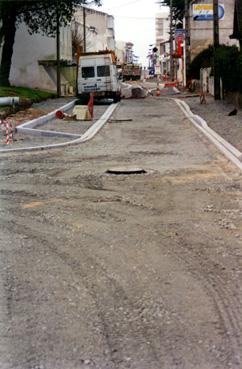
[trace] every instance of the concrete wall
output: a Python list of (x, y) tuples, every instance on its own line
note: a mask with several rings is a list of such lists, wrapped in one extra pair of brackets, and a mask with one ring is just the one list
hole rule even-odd
[[(51, 71), (46, 69), (43, 65), (39, 65), (39, 61), (48, 60), (56, 60), (56, 39), (38, 34), (30, 35), (25, 24), (23, 22), (18, 28), (16, 32), (10, 74), (10, 82), (12, 85), (43, 89), (45, 90), (56, 91), (56, 82), (55, 73), (51, 73)], [(70, 26), (60, 28), (60, 47), (61, 59), (72, 61), (72, 54), (71, 31)]]
[[(192, 59), (204, 49), (213, 43), (213, 21), (197, 21), (193, 20), (192, 5), (195, 4), (201, 4), (205, 3), (208, 4), (212, 4), (212, 0), (194, 0), (190, 6), (190, 11), (191, 49), (191, 57)], [(224, 5), (225, 13), (224, 18), (219, 21), (220, 33), (219, 31), (220, 41), (221, 44), (229, 45), (238, 44), (237, 40), (232, 40), (228, 37), (232, 34), (233, 30), (234, 4), (234, 0), (221, 0), (220, 3)]]

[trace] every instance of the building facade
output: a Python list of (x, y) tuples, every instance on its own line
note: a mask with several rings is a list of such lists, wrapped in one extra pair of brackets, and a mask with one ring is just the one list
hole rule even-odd
[(115, 39), (114, 20), (113, 16), (103, 12), (94, 9), (81, 7), (77, 8), (73, 18), (72, 29), (74, 27), (79, 36), (79, 38), (83, 47), (84, 33), (84, 29), (85, 27), (86, 47), (86, 52), (95, 52), (108, 49), (111, 50), (115, 50)]
[(168, 72), (170, 67), (169, 62), (170, 64), (170, 55), (169, 57), (170, 49), (170, 33), (169, 35), (170, 27), (170, 17), (168, 12), (162, 11), (164, 12), (158, 13), (156, 14), (155, 23), (155, 30), (156, 38), (155, 43), (158, 50), (157, 55), (158, 53), (158, 58), (156, 57), (154, 61), (156, 63), (160, 64), (161, 70), (161, 74), (164, 74)]
[[(190, 25), (190, 41), (191, 59), (192, 59), (208, 46), (213, 44), (213, 22), (211, 14), (213, 4), (213, 0), (195, 0), (190, 3), (189, 13)], [(219, 24), (219, 32), (220, 44), (231, 45), (235, 44), (238, 45), (238, 41), (230, 39), (230, 36), (233, 32), (234, 8), (235, 0), (228, 0), (224, 1), (221, 1), (219, 5), (220, 6), (219, 17), (220, 15)]]

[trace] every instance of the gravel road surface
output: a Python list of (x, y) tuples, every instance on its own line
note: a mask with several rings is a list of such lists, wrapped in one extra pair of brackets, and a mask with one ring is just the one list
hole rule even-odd
[[(110, 121), (93, 140), (83, 145), (56, 150), (21, 154), (3, 154), (0, 163), (0, 253), (0, 369), (242, 369), (242, 189), (241, 174), (190, 123), (171, 99), (150, 97), (146, 99), (122, 101)], [(144, 168), (147, 173), (138, 175), (109, 175), (105, 170), (119, 166), (128, 168), (132, 166)]]

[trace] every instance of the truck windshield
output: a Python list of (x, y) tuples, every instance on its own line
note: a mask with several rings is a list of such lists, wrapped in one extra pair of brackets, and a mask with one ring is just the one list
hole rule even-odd
[(97, 76), (99, 77), (103, 77), (110, 76), (110, 70), (109, 65), (105, 65), (101, 66), (97, 66)]
[(91, 78), (95, 76), (94, 69), (94, 67), (82, 67), (82, 78)]

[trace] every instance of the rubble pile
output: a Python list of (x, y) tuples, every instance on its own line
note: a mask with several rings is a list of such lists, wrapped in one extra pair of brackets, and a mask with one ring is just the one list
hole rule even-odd
[(147, 89), (146, 89), (141, 86), (137, 84), (133, 85), (126, 83), (122, 83), (121, 86), (121, 97), (124, 98), (145, 98), (148, 94), (148, 93)]

